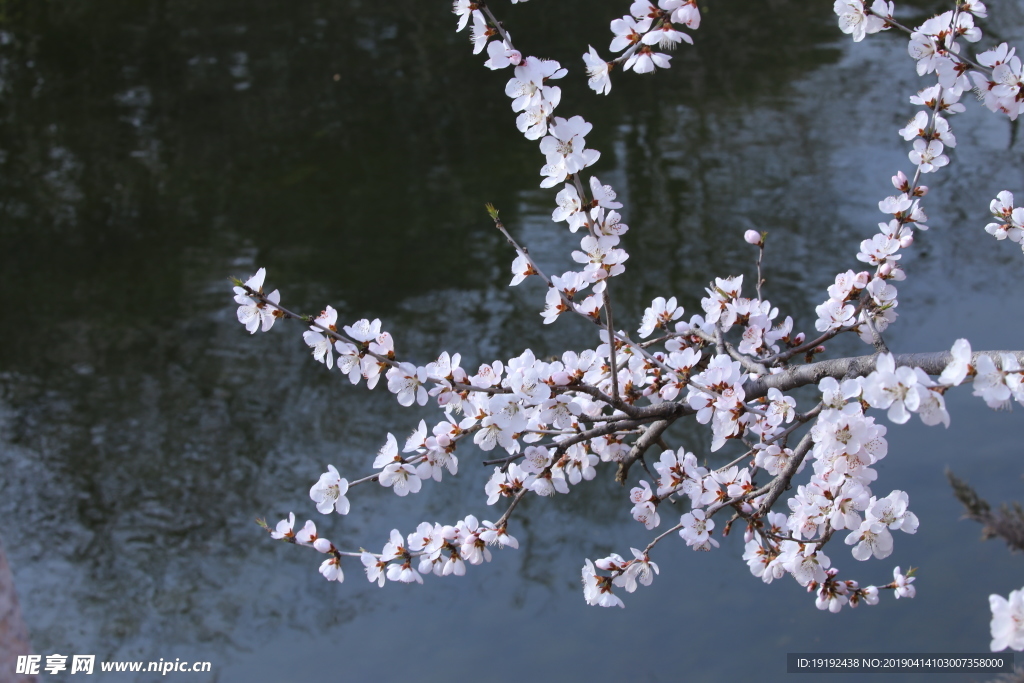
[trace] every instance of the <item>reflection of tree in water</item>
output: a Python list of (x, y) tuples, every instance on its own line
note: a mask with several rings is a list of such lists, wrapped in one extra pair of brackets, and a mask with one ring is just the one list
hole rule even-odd
[[(309, 3), (297, 8), (270, 2), (98, 3), (10, 2), (6, 13), (9, 44), (3, 47), (5, 91), (0, 143), (6, 154), (0, 174), (4, 197), (2, 234), (21, 256), (4, 278), (4, 285), (29, 282), (67, 315), (85, 303), (75, 289), (83, 280), (113, 308), (136, 314), (175, 290), (181, 279), (180, 245), (208, 247), (217, 234), (243, 235), (277, 256), (277, 275), (304, 282), (319, 272), (348, 292), (373, 284), (377, 301), (393, 300), (408, 291), (407, 283), (432, 283), (440, 264), (447, 285), (469, 285), (487, 272), (453, 244), (497, 253), (504, 268), (504, 247), (494, 239), (479, 245), (479, 204), (486, 199), (513, 208), (511, 188), (531, 187), (537, 164), (535, 149), (511, 130), (512, 115), (499, 93), (508, 74), (490, 74), (468, 56), (448, 10), (417, 2), (399, 13), (387, 13), (376, 3)], [(695, 48), (676, 54), (685, 67), (652, 79), (620, 78), (626, 96), (601, 100), (585, 93), (580, 67), (566, 81), (568, 107), (594, 119), (600, 135), (609, 136), (628, 103), (638, 96), (654, 101), (721, 100), (723, 83), (750, 82), (737, 99), (776, 88), (790, 75), (815, 63), (799, 53), (813, 50), (827, 31), (825, 11), (793, 20), (786, 8), (748, 2), (713, 10), (730, 21), (708, 19)], [(570, 19), (598, 45), (609, 36), (607, 20), (626, 10), (611, 0), (599, 4), (565, 3), (518, 7), (508, 20), (521, 24), (523, 39), (543, 49), (555, 44), (568, 65), (576, 67), (582, 47), (565, 38), (562, 27)], [(801, 39), (771, 46), (766, 38), (784, 27)], [(728, 35), (739, 28), (750, 28), (754, 39), (735, 46)], [(137, 288), (111, 287), (110, 281), (139, 283)], [(395, 258), (399, 234), (402, 253), (414, 258)], [(159, 253), (163, 267), (153, 268), (152, 255)], [(19, 340), (25, 354), (33, 344)]]

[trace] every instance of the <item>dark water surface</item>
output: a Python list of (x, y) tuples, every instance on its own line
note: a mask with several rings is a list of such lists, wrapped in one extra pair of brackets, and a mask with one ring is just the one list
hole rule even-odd
[[(951, 429), (889, 426), (890, 456), (881, 463), (876, 493), (905, 489), (922, 524), (915, 537), (899, 533), (890, 559), (857, 564), (838, 540), (828, 553), (849, 577), (886, 584), (893, 566), (920, 566), (917, 598), (829, 615), (790, 578), (765, 587), (740, 561), (741, 537), (706, 556), (669, 541), (656, 550), (662, 574), (615, 611), (586, 607), (577, 579), (583, 561), (647, 542), (609, 471), (557, 501), (528, 500), (515, 532), (522, 544), (460, 580), (427, 578), (427, 587), (369, 585), (354, 562), (340, 587), (318, 576), (318, 554), (271, 542), (252, 519), (311, 518), (335, 542), (378, 549), (393, 526), (409, 533), (419, 521), (497, 516), (481, 495), (487, 472), (460, 450), (460, 475), (404, 500), (374, 485), (353, 491), (353, 514), (328, 519), (316, 513), (306, 491), (330, 462), (351, 478), (367, 471), (388, 430), (402, 437), (431, 412), (401, 409), (386, 391), (365, 392), (311, 361), (295, 324), (251, 338), (236, 321), (227, 280), (265, 266), (287, 305), (312, 313), (331, 303), (345, 322), (376, 316), (421, 363), (443, 350), (462, 351), (466, 367), (532, 349), (540, 356), (594, 345), (590, 332), (569, 319), (541, 326), (542, 288), (535, 282), (508, 289), (510, 252), (481, 209), (489, 200), (548, 270), (566, 269), (577, 238), (549, 221), (554, 192), (538, 189), (541, 156), (518, 134), (503, 89), (510, 72), (487, 72), (454, 28), (449, 2), (36, 0), (0, 3), (0, 438), (0, 527), (37, 652), (95, 654), (98, 660), (210, 660), (213, 675), (171, 675), (176, 680), (270, 683), (317, 680), (614, 680), (662, 681), (783, 680), (787, 651), (987, 651), (989, 596), (1024, 586), (1024, 562), (961, 517), (942, 472), (949, 465), (993, 502), (1024, 498), (1022, 414), (991, 412), (965, 389), (950, 395)], [(608, 21), (628, 11), (627, 0), (536, 0), (521, 7), (497, 6), (523, 51), (557, 58), (570, 68), (559, 114), (582, 114), (596, 126), (587, 144), (604, 152), (594, 172), (626, 202), (630, 259), (615, 291), (619, 324), (634, 328), (651, 297), (676, 295), (692, 314), (708, 279), (753, 270), (745, 228), (770, 230), (766, 295), (807, 330), (834, 272), (856, 266), (856, 244), (873, 233), (892, 173), (911, 169), (897, 131), (915, 111), (906, 98), (920, 87), (902, 37), (882, 34), (855, 46), (838, 31), (828, 3), (729, 1), (710, 3), (693, 47), (678, 51), (671, 70), (653, 77), (618, 76), (608, 99), (586, 90), (580, 56), (590, 42), (606, 55)], [(988, 202), (1002, 188), (1024, 193), (1022, 144), (1006, 121), (974, 105), (952, 121), (959, 143), (925, 203), (932, 227), (907, 254), (898, 323), (887, 336), (894, 351), (943, 350), (964, 335), (978, 348), (1021, 348), (1024, 332), (1020, 250), (984, 234)], [(993, 8), (992, 34), (1019, 43), (1024, 36), (1024, 10)], [(704, 434), (680, 428), (675, 442), (706, 453)], [(943, 7), (919, 3), (902, 8), (909, 23)]]

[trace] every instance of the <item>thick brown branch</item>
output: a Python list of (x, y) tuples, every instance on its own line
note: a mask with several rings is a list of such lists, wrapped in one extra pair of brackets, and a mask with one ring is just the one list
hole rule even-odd
[(759, 514), (763, 516), (769, 511), (781, 495), (789, 488), (791, 480), (799, 468), (804, 458), (813, 445), (813, 439), (809, 430), (801, 440), (785, 470), (769, 484), (766, 498), (762, 502), (759, 508)]
[(624, 485), (630, 467), (637, 459), (641, 458), (650, 447), (659, 441), (662, 434), (674, 420), (659, 420), (650, 424), (644, 432), (634, 443), (628, 455), (619, 464), (615, 478), (617, 482)]

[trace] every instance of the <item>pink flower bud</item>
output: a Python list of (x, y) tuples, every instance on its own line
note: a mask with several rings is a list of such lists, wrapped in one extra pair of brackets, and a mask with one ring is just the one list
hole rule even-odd
[(744, 234), (744, 240), (749, 244), (757, 246), (761, 246), (762, 242), (761, 235), (760, 233), (754, 230), (747, 230)]
[(896, 176), (892, 176), (892, 183), (896, 189), (902, 192), (909, 192), (909, 186), (908, 179), (902, 171), (899, 171)]
[(805, 341), (806, 337), (805, 333), (801, 332), (796, 335), (793, 339), (794, 345), (800, 345)]
[(318, 551), (322, 553), (327, 553), (331, 551), (334, 547), (332, 543), (328, 540), (324, 538), (318, 538), (313, 542), (313, 547)]
[(901, 248), (906, 248), (910, 247), (913, 243), (914, 239), (912, 235), (908, 235), (900, 238), (900, 244)]
[(507, 53), (508, 60), (513, 64), (517, 66), (521, 64), (522, 60), (522, 54), (517, 50), (512, 50)]
[(889, 262), (885, 262), (879, 267), (878, 271), (878, 275), (884, 278), (889, 276), (892, 270), (892, 264)]

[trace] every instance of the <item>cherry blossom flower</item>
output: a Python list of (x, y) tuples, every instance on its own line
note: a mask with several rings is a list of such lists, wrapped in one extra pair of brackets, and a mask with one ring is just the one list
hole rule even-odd
[(635, 548), (630, 548), (635, 559), (629, 563), (625, 570), (613, 579), (613, 584), (624, 588), (628, 593), (635, 592), (638, 582), (646, 587), (652, 584), (654, 575), (659, 573), (659, 566), (650, 560), (649, 556), (642, 551)]
[(337, 365), (339, 370), (348, 377), (351, 384), (358, 384), (362, 377), (361, 366), (362, 359), (359, 353), (358, 348), (347, 342), (338, 340), (333, 343), (338, 354)]
[(344, 575), (341, 567), (340, 556), (334, 556), (324, 560), (318, 571), (329, 581), (336, 581), (340, 583), (344, 581)]
[(933, 172), (949, 163), (948, 157), (942, 154), (944, 148), (943, 144), (937, 140), (926, 141), (919, 139), (914, 142), (914, 148), (909, 154), (910, 161), (916, 165), (922, 173), (926, 173)]
[(383, 587), (386, 581), (386, 573), (388, 562), (378, 558), (372, 554), (364, 551), (359, 555), (368, 579), (371, 583), (376, 581), (380, 587)]
[(551, 468), (545, 470), (528, 480), (528, 486), (532, 491), (541, 496), (551, 496), (555, 493), (567, 494), (569, 490), (563, 470)]
[(423, 385), (427, 379), (427, 373), (426, 368), (403, 362), (387, 371), (386, 376), (388, 380), (388, 390), (395, 394), (399, 404), (403, 406), (411, 406), (414, 402), (421, 406), (426, 404), (429, 394)]
[(630, 500), (635, 504), (631, 511), (632, 516), (638, 521), (645, 525), (646, 529), (651, 530), (660, 525), (660, 517), (656, 510), (656, 505), (657, 501), (649, 483), (644, 480), (640, 481), (641, 486), (631, 489)]
[(602, 59), (592, 46), (588, 46), (589, 52), (583, 55), (583, 59), (586, 65), (587, 73), (589, 78), (588, 82), (588, 86), (598, 94), (609, 95), (611, 88), (610, 74), (611, 64)]
[(485, 561), (490, 562), (492, 558), (491, 552), (487, 547), (487, 542), (480, 536), (485, 530), (474, 515), (468, 515), (465, 519), (458, 522), (456, 526), (457, 534), (456, 541), (461, 544), (460, 549), (461, 556), (472, 565), (478, 565)]
[(920, 398), (917, 413), (925, 425), (932, 426), (942, 423), (947, 429), (950, 424), (950, 417), (946, 408), (944, 397), (941, 392), (941, 388), (937, 389), (931, 387), (933, 383), (927, 375), (919, 368), (915, 368), (915, 372), (918, 376), (919, 385), (928, 389), (919, 389), (918, 393)]
[[(935, 85), (922, 90), (916, 95), (910, 97), (910, 103), (923, 106), (933, 109), (938, 105), (939, 111), (947, 111), (951, 113), (961, 113), (966, 110), (963, 104), (959, 104), (960, 93), (950, 89), (945, 89), (938, 85)], [(906, 189), (901, 190), (905, 192), (909, 189), (909, 184)], [(902, 176), (905, 184), (906, 177)]]
[(549, 93), (538, 103), (526, 106), (517, 117), (516, 122), (517, 129), (524, 134), (525, 138), (529, 140), (538, 140), (547, 134), (549, 121), (560, 100), (560, 88), (551, 88)]
[(317, 482), (310, 490), (310, 497), (316, 504), (317, 510), (323, 514), (330, 514), (333, 510), (343, 515), (348, 514), (350, 505), (345, 495), (348, 489), (348, 481), (340, 476), (336, 468), (332, 465), (328, 465), (328, 471), (322, 474)]
[(693, 41), (692, 37), (685, 33), (676, 29), (671, 22), (664, 22), (659, 26), (654, 28), (644, 35), (641, 41), (644, 45), (658, 46), (661, 49), (673, 50), (680, 42), (685, 42), (692, 45)]
[[(588, 235), (581, 239), (581, 251), (572, 251), (572, 259), (578, 263), (585, 264), (585, 272), (590, 274), (598, 281), (621, 274), (626, 268), (621, 264), (628, 259), (628, 255), (624, 250), (616, 248), (617, 238), (605, 236), (598, 238)], [(598, 293), (604, 289), (595, 286), (594, 291)]]
[(815, 311), (818, 315), (818, 319), (815, 324), (816, 329), (823, 332), (829, 330), (850, 326), (854, 321), (854, 307), (831, 299), (816, 307)]
[(606, 213), (602, 206), (591, 211), (595, 228), (595, 233), (599, 235), (618, 237), (625, 234), (629, 229), (627, 225), (621, 222), (621, 217), (619, 213), (613, 210)]
[(510, 547), (508, 548), (519, 549), (518, 540), (509, 534), (508, 535), (506, 526), (497, 527), (492, 523), (486, 520), (481, 524), (483, 531), (479, 533), (480, 540), (489, 545), (496, 545), (500, 548)]
[(877, 370), (864, 379), (863, 386), (864, 398), (872, 407), (884, 409), (888, 407), (888, 419), (894, 423), (902, 424), (909, 420), (910, 412), (916, 411), (920, 404), (920, 393), (922, 389), (919, 384), (919, 379), (913, 368), (907, 367), (896, 368), (892, 354), (880, 354), (876, 362)]
[(862, 561), (867, 560), (873, 555), (878, 559), (884, 559), (891, 554), (893, 547), (893, 539), (885, 525), (879, 522), (868, 519), (863, 521), (859, 529), (855, 530), (847, 536), (845, 541), (847, 545), (855, 545), (851, 552), (855, 558)]
[(375, 318), (371, 323), (368, 319), (363, 319), (358, 321), (351, 326), (343, 326), (343, 330), (348, 337), (359, 343), (367, 343), (377, 340), (381, 333), (381, 321)]
[(630, 56), (625, 63), (623, 67), (627, 71), (631, 69), (639, 74), (648, 73), (652, 73), (658, 68), (668, 69), (670, 65), (671, 56), (663, 53), (655, 52), (649, 45), (644, 45)]
[(393, 434), (388, 431), (385, 445), (379, 450), (373, 464), (373, 468), (381, 468), (393, 462), (402, 462), (401, 456), (399, 456), (397, 442)]
[(914, 534), (919, 526), (919, 521), (915, 514), (908, 510), (908, 496), (906, 492), (894, 490), (885, 498), (877, 500), (872, 499), (871, 503), (868, 507), (866, 513), (868, 518), (885, 525), (890, 529), (900, 529), (907, 533)]
[[(272, 305), (251, 297), (245, 288), (261, 294), (266, 272), (264, 268), (260, 268), (256, 273), (244, 283), (244, 287), (233, 287), (236, 295), (234, 299), (239, 305), (237, 316), (238, 321), (244, 325), (249, 332), (253, 334), (259, 329), (265, 332), (271, 328), (278, 317), (282, 317), (283, 313)], [(275, 290), (266, 297), (269, 302), (276, 305), (280, 302), (280, 292)]]
[(295, 522), (295, 516), (293, 512), (290, 512), (287, 520), (281, 520), (276, 526), (275, 530), (270, 532), (271, 538), (276, 540), (289, 539), (293, 539), (295, 536), (293, 529)]
[(695, 0), (659, 0), (659, 7), (667, 11), (672, 12), (671, 17), (672, 22), (686, 25), (689, 28), (695, 30), (699, 28), (701, 17), (699, 9)]
[(587, 558), (582, 571), (582, 579), (584, 587), (584, 596), (588, 604), (609, 607), (625, 607), (621, 600), (611, 592), (612, 581), (607, 577), (597, 577), (593, 562)]
[(379, 451), (374, 463), (374, 468), (383, 468), (378, 480), (381, 485), (387, 487), (393, 487), (395, 493), (403, 497), (410, 493), (417, 493), (421, 487), (421, 480), (413, 466), (405, 461), (398, 453), (397, 442), (392, 434), (388, 432), (386, 445)]
[(611, 186), (602, 184), (596, 176), (591, 176), (589, 180), (589, 185), (595, 206), (593, 208), (596, 210), (598, 206), (607, 209), (615, 209), (622, 208), (622, 204), (615, 201), (616, 194)]
[[(785, 470), (788, 466), (794, 454), (792, 450), (788, 448), (783, 449), (778, 444), (773, 444), (765, 446), (764, 444), (755, 444), (757, 450), (754, 463), (763, 468), (771, 475), (776, 476)], [(800, 469), (804, 468), (805, 462), (801, 462)]]
[(510, 65), (518, 65), (522, 60), (522, 56), (520, 52), (510, 47), (507, 41), (497, 41), (487, 44), (487, 50), (489, 58), (484, 64), (487, 68), (494, 70), (504, 68)]
[(973, 395), (981, 397), (992, 409), (1000, 409), (1008, 407), (1011, 394), (1010, 390), (1005, 381), (1003, 371), (999, 369), (989, 355), (979, 355), (975, 367), (976, 373), (973, 385)]
[(543, 60), (536, 57), (528, 57), (515, 68), (514, 76), (506, 85), (505, 94), (513, 99), (512, 107), (515, 112), (524, 111), (532, 107), (543, 107), (546, 102), (552, 110), (560, 100), (560, 89), (554, 86), (546, 85), (547, 81), (562, 78), (567, 72), (556, 60)]
[[(854, 42), (859, 42), (864, 39), (866, 34), (875, 33), (883, 29), (885, 25), (885, 20), (871, 14), (867, 14), (865, 6), (861, 0), (836, 0), (833, 8), (839, 19), (839, 26), (843, 33), (852, 35)], [(880, 5), (883, 9), (886, 3), (876, 2), (872, 9)], [(891, 13), (891, 9), (887, 8), (882, 10), (887, 14)]]
[(397, 495), (403, 497), (411, 493), (418, 493), (422, 486), (421, 479), (413, 465), (406, 463), (402, 464), (393, 463), (386, 466), (379, 476), (379, 482), (382, 486), (391, 487)]
[(913, 598), (916, 594), (916, 588), (911, 585), (915, 580), (915, 578), (909, 575), (904, 575), (901, 571), (899, 566), (896, 566), (893, 573), (894, 577), (893, 587), (895, 588), (895, 596), (897, 599), (904, 598)]
[(994, 593), (988, 597), (992, 613), (991, 628), (991, 648), (992, 652), (1001, 651), (1010, 648), (1017, 651), (1024, 650), (1024, 589), (1010, 591), (1008, 599)]
[(308, 519), (302, 529), (295, 533), (295, 540), (297, 544), (309, 546), (320, 540), (317, 535), (315, 523)]
[(711, 519), (707, 518), (704, 510), (696, 509), (681, 516), (680, 523), (683, 527), (678, 533), (688, 545), (698, 550), (709, 543), (715, 547), (719, 547), (718, 541), (711, 537), (710, 533), (715, 527), (715, 522)]
[(336, 331), (337, 311), (328, 305), (324, 311), (313, 321), (317, 324), (303, 334), (303, 338), (307, 345), (311, 347), (314, 359), (325, 364), (329, 369), (333, 368), (333, 341), (331, 337), (322, 333), (321, 329), (325, 328), (332, 331)]
[(408, 559), (401, 563), (392, 563), (387, 566), (387, 577), (389, 580), (396, 581), (403, 583), (410, 583), (414, 582), (422, 584), (423, 580), (421, 574), (411, 566), (411, 559)]
[[(362, 373), (367, 382), (367, 386), (370, 390), (375, 387), (382, 371), (389, 367), (387, 363), (369, 355), (365, 355), (362, 359)], [(369, 342), (368, 350), (373, 354), (391, 359), (395, 357), (393, 338), (389, 332), (381, 332), (374, 340)]]
[(473, 25), (471, 31), (470, 41), (473, 46), (473, 53), (478, 54), (482, 52), (491, 38), (498, 35), (497, 30), (490, 26), (482, 12), (477, 11), (472, 13)]
[(652, 302), (651, 306), (646, 309), (638, 333), (642, 339), (650, 336), (656, 328), (667, 329), (670, 322), (679, 318), (685, 313), (683, 307), (678, 306), (676, 298), (672, 297), (667, 300), (663, 297), (657, 297)]
[(806, 545), (786, 540), (782, 544), (782, 551), (777, 559), (793, 576), (801, 586), (806, 586), (813, 582), (822, 583), (826, 578), (826, 571), (831, 565), (831, 561), (823, 552), (815, 549), (813, 545)]
[(616, 36), (612, 41), (609, 48), (612, 52), (618, 52), (623, 50), (630, 46), (640, 42), (643, 34), (649, 30), (651, 25), (651, 20), (646, 18), (638, 21), (633, 17), (628, 15), (612, 21), (610, 26), (612, 31)]
[(450, 474), (455, 475), (458, 471), (458, 458), (452, 453), (442, 443), (446, 441), (450, 444), (450, 440), (433, 436), (427, 438), (423, 450), (424, 459), (416, 467), (417, 475), (424, 480), (432, 478), (437, 482), (441, 481), (443, 470), (447, 469)]
[(560, 117), (555, 117), (553, 126), (549, 127), (549, 135), (541, 140), (540, 147), (541, 151), (546, 157), (547, 163), (540, 173), (548, 177), (541, 183), (541, 187), (551, 187), (564, 180), (568, 174), (574, 174), (596, 162), (600, 156), (600, 151), (586, 148), (585, 137), (592, 129), (592, 125), (579, 116), (574, 116), (567, 120)]
[(563, 189), (556, 196), (557, 207), (552, 214), (552, 220), (557, 222), (568, 221), (571, 232), (575, 232), (581, 227), (586, 226), (587, 215), (583, 210), (582, 204), (575, 186), (567, 182)]
[(456, 30), (460, 32), (467, 27), (471, 15), (479, 12), (477, 5), (473, 0), (454, 0), (453, 5), (453, 13), (459, 17), (459, 22)]
[(907, 125), (907, 126), (899, 131), (904, 140), (909, 141), (919, 137), (926, 137), (929, 126), (929, 117), (927, 113), (923, 111), (919, 111), (915, 116)]

